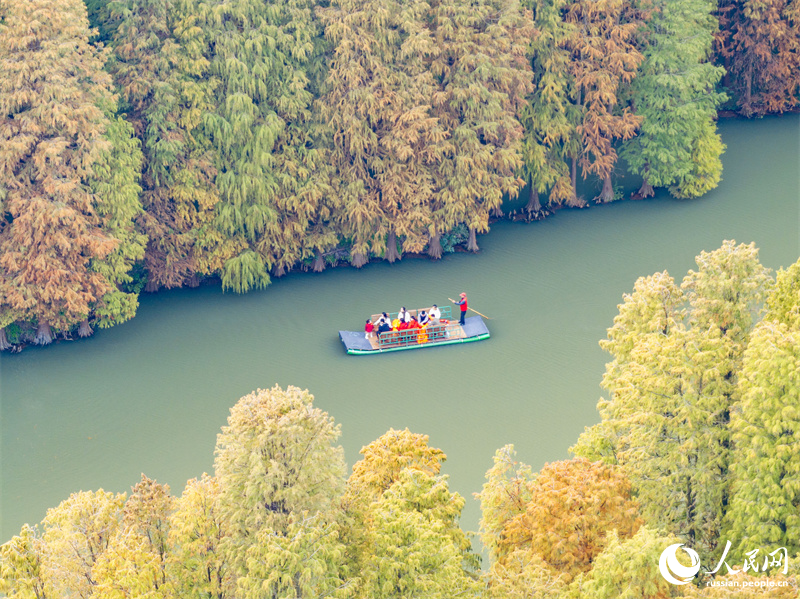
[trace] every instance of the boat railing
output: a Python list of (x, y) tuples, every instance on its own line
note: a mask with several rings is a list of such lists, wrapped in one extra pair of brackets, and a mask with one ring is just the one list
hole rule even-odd
[(378, 336), (378, 345), (380, 349), (438, 342), (446, 339), (455, 338), (458, 334), (460, 327), (459, 322), (454, 322), (448, 321), (435, 324), (430, 324), (420, 328), (412, 328), (393, 331), (389, 331), (382, 333)]

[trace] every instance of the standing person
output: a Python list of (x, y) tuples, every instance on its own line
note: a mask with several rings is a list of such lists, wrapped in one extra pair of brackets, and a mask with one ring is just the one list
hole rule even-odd
[(461, 292), (459, 301), (454, 301), (452, 302), (460, 307), (460, 325), (464, 327), (465, 321), (465, 317), (468, 306), (466, 293)]
[(373, 332), (375, 328), (373, 323), (372, 323), (370, 319), (367, 319), (365, 325), (365, 338), (368, 339), (371, 337)]

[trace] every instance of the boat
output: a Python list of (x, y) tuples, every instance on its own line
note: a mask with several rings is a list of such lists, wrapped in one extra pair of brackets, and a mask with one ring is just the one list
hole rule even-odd
[[(490, 334), (481, 316), (466, 317), (463, 327), (458, 320), (452, 320), (451, 306), (440, 307), (441, 315), (438, 324), (431, 323), (422, 328), (418, 328), (386, 332), (379, 335), (375, 333), (368, 339), (363, 331), (339, 331), (339, 336), (346, 349), (348, 354), (359, 355), (374, 354), (472, 342), (488, 339)], [(382, 314), (373, 314), (370, 319), (374, 323)], [(422, 309), (408, 311), (415, 317)], [(390, 320), (396, 319), (399, 313), (390, 313)]]

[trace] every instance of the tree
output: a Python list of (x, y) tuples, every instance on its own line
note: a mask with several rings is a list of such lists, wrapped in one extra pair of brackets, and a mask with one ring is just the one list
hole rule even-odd
[(335, 216), (338, 230), (343, 237), (352, 241), (351, 263), (359, 268), (368, 261), (370, 253), (383, 254), (390, 263), (400, 258), (397, 248), (397, 237), (404, 236), (403, 247), (406, 251), (421, 251), (426, 242), (431, 219), (428, 214), (434, 185), (434, 173), (442, 151), (441, 144), (446, 134), (431, 113), (431, 98), (436, 90), (434, 79), (426, 65), (435, 49), (427, 23), (431, 9), (427, 2), (402, 3), (367, 0), (334, 0), (329, 7), (320, 10), (327, 37), (333, 45), (333, 60), (326, 83), (327, 92), (320, 102), (322, 113), (330, 128), (332, 160), (335, 168), (334, 184), (341, 199), (341, 208)]
[(362, 570), (363, 582), (360, 596), (375, 599), (428, 597), (435, 599), (445, 599), (458, 596), (474, 596), (478, 589), (476, 573), (478, 566), (477, 556), (472, 554), (470, 542), (458, 525), (458, 519), (465, 503), (463, 498), (449, 491), (445, 477), (433, 476), (419, 470), (408, 468), (401, 470), (397, 481), (371, 507), (374, 525), (369, 528), (367, 546), (371, 549)]
[(401, 473), (407, 470), (423, 473), (432, 477), (438, 476), (446, 456), (441, 450), (428, 446), (428, 436), (412, 433), (407, 429), (401, 431), (391, 430), (361, 449), (362, 459), (355, 464), (346, 485), (342, 503), (347, 518), (342, 535), (343, 541), (348, 549), (348, 560), (354, 573), (365, 572), (374, 550), (370, 540), (377, 525), (376, 504), (390, 488), (400, 480)]
[(556, 572), (537, 555), (526, 550), (513, 550), (502, 562), (494, 562), (484, 577), (487, 586), (486, 595), (489, 599), (557, 599), (570, 597), (569, 592), (569, 587), (565, 582), (563, 574)]
[(765, 320), (773, 320), (784, 324), (793, 330), (800, 329), (800, 259), (787, 269), (780, 269), (776, 276), (776, 283), (767, 298)]
[(10, 541), (0, 545), (0, 592), (5, 593), (7, 597), (14, 599), (46, 599), (57, 596), (54, 592), (46, 577), (46, 572), (42, 562), (42, 542), (37, 530), (26, 524), (22, 528), (19, 535), (14, 536)]
[(468, 250), (478, 251), (476, 234), (487, 231), (489, 215), (500, 208), (504, 194), (514, 198), (525, 183), (515, 175), (520, 172), (523, 130), (519, 117), (527, 96), (532, 90), (532, 70), (524, 53), (533, 33), (531, 15), (515, 0), (481, 0), (468, 4), (455, 0), (440, 0), (431, 7), (437, 51), (430, 67), (439, 84), (433, 99), (433, 113), (447, 134), (445, 158), (438, 166), (437, 191), (431, 208), (435, 219), (433, 236), (465, 222), (469, 230)]
[[(725, 99), (724, 95), (714, 91), (725, 70), (708, 62), (717, 23), (710, 14), (711, 5), (703, 0), (688, 0), (670, 1), (658, 0), (653, 2), (645, 26), (644, 59), (637, 76), (632, 83), (632, 98), (636, 112), (642, 119), (638, 135), (624, 143), (621, 153), (632, 171), (642, 176), (643, 183), (635, 198), (646, 198), (654, 195), (653, 187), (669, 187), (673, 193), (678, 193), (678, 185), (700, 173), (698, 165), (695, 161), (696, 145), (709, 128), (715, 128), (716, 109)], [(715, 172), (721, 172), (721, 163), (717, 155)], [(722, 143), (714, 146), (724, 151)], [(711, 177), (715, 185), (720, 179)], [(708, 191), (704, 186), (697, 191)]]
[(95, 582), (93, 597), (100, 599), (126, 599), (130, 598), (165, 599), (173, 597), (173, 585), (167, 574), (167, 564), (170, 548), (168, 543), (170, 515), (173, 509), (174, 499), (169, 492), (170, 488), (142, 475), (141, 481), (134, 486), (131, 495), (125, 503), (121, 525), (110, 540), (106, 549), (98, 559), (92, 571)]
[(56, 596), (90, 598), (93, 594), (96, 582), (94, 569), (95, 565), (108, 548), (121, 524), (125, 494), (115, 494), (100, 490), (96, 492), (82, 492), (74, 493), (55, 508), (49, 509), (42, 523), (43, 568)]
[(800, 86), (800, 20), (796, 3), (788, 0), (726, 0), (719, 3), (718, 10), (721, 27), (720, 33), (717, 37), (717, 51), (730, 75), (726, 84), (732, 90), (741, 114), (748, 117), (790, 110), (797, 105)]
[[(51, 325), (64, 332), (90, 317), (98, 304), (103, 304), (103, 325), (131, 317), (135, 307), (135, 297), (123, 297), (116, 286), (140, 252), (141, 238), (133, 233), (131, 220), (139, 210), (134, 176), (139, 163), (138, 150), (130, 139), (130, 131), (113, 118), (115, 107), (108, 76), (103, 72), (105, 54), (90, 44), (85, 4), (76, 0), (34, 0), (28, 3), (6, 2), (2, 4), (3, 24), (0, 39), (0, 112), (2, 116), (0, 184), (5, 191), (5, 222), (0, 234), (0, 288), (2, 325), (8, 324), (8, 316), (39, 322), (35, 342), (43, 344), (52, 341)], [(97, 196), (104, 184), (122, 184), (120, 190), (106, 197)]]
[(741, 401), (731, 420), (734, 446), (732, 463), (733, 483), (732, 499), (727, 515), (729, 538), (734, 539), (740, 554), (757, 547), (787, 547), (790, 556), (800, 551), (800, 536), (797, 531), (800, 520), (800, 330), (779, 322), (764, 320), (756, 326), (744, 356), (744, 362), (740, 379)]
[[(143, 71), (148, 85), (122, 89), (141, 119), (145, 157), (143, 183), (145, 212), (138, 221), (149, 237), (145, 260), (148, 275), (146, 291), (198, 284), (198, 276), (218, 274), (226, 260), (243, 249), (243, 243), (216, 230), (212, 225), (219, 201), (219, 193), (214, 182), (217, 172), (210, 142), (202, 133), (202, 125), (206, 114), (212, 110), (219, 91), (220, 81), (210, 73), (209, 60), (205, 54), (206, 36), (197, 0), (175, 0), (167, 5), (138, 2), (132, 6), (131, 22), (145, 28), (149, 43), (143, 44), (134, 39), (140, 34), (136, 27), (125, 27), (114, 41), (120, 49), (130, 48), (123, 56), (118, 72), (122, 84)], [(164, 37), (167, 30), (171, 37)]]
[(221, 551), (222, 540), (224, 535), (218, 502), (220, 488), (216, 478), (205, 474), (201, 478), (188, 481), (182, 496), (175, 501), (175, 509), (170, 516), (168, 544), (171, 548), (167, 565), (168, 574), (174, 582), (175, 594), (182, 598), (224, 599), (226, 590), (230, 585), (228, 564)]
[[(616, 139), (627, 140), (634, 136), (641, 119), (627, 106), (623, 106), (620, 97), (620, 88), (633, 80), (643, 57), (632, 41), (639, 24), (636, 20), (628, 18), (626, 5), (620, 0), (603, 0), (599, 1), (577, 0), (567, 7), (566, 22), (573, 24), (573, 34), (567, 44), (573, 54), (569, 66), (574, 79), (573, 97), (580, 111), (579, 122), (576, 130), (580, 140), (580, 150), (577, 156), (573, 156), (572, 175), (573, 188), (576, 184), (576, 157), (584, 175), (595, 174), (603, 183), (602, 191), (595, 199), (600, 202), (610, 202), (615, 198), (611, 176), (617, 159), (614, 143)], [(574, 191), (568, 204), (581, 205)]]
[(664, 548), (679, 541), (674, 537), (661, 536), (658, 532), (643, 525), (630, 539), (621, 540), (615, 531), (610, 532), (607, 546), (596, 558), (592, 569), (586, 580), (580, 584), (580, 596), (590, 599), (667, 599), (673, 596), (673, 586), (663, 578), (655, 567)]
[(566, 162), (568, 156), (576, 154), (578, 141), (576, 130), (579, 114), (576, 106), (571, 102), (570, 93), (573, 85), (570, 72), (570, 53), (566, 42), (574, 35), (574, 25), (563, 20), (562, 14), (567, 0), (535, 0), (529, 3), (533, 10), (534, 30), (529, 49), (533, 72), (533, 92), (523, 109), (520, 119), (524, 127), (523, 154), (525, 169), (530, 186), (529, 201), (525, 208), (529, 214), (537, 215), (542, 210), (538, 195), (550, 188), (549, 203), (556, 204), (573, 198), (574, 190)]
[(220, 200), (212, 226), (225, 237), (234, 239), (238, 245), (225, 260), (221, 270), (223, 288), (241, 292), (266, 286), (270, 281), (269, 271), (278, 277), (298, 262), (332, 246), (332, 236), (323, 228), (311, 226), (330, 217), (330, 206), (325, 199), (329, 192), (325, 177), (328, 160), (325, 150), (320, 145), (320, 124), (311, 104), (325, 75), (321, 26), (315, 15), (313, 0), (289, 0), (268, 3), (262, 0), (210, 1), (201, 7), (199, 25), (202, 29), (209, 74), (220, 84), (210, 110), (203, 115), (202, 132), (213, 150), (216, 173), (215, 184)]
[(495, 465), (487, 474), (487, 481), (480, 495), (483, 516), (481, 521), (482, 536), (488, 543), (493, 560), (505, 568), (507, 559), (525, 562), (524, 553), (537, 555), (568, 583), (578, 574), (590, 570), (594, 559), (606, 546), (606, 533), (613, 528), (624, 538), (632, 536), (641, 525), (637, 502), (632, 498), (630, 482), (618, 467), (579, 458), (546, 465), (534, 478), (529, 478), (529, 469), (523, 466), (511, 477), (511, 448), (507, 447), (496, 454)]
[(636, 293), (626, 297), (608, 337), (601, 345), (616, 358), (608, 365), (602, 384), (612, 396), (598, 403), (602, 424), (586, 431), (574, 449), (580, 453), (612, 455), (630, 477), (648, 522), (689, 539), (691, 543), (711, 549), (715, 547), (729, 493), (731, 455), (729, 422), (731, 410), (738, 400), (737, 377), (753, 321), (753, 312), (763, 299), (769, 280), (766, 269), (760, 265), (754, 244), (736, 246), (734, 241), (726, 241), (718, 251), (701, 253), (696, 259), (700, 270), (688, 272), (679, 292), (666, 273), (637, 281)]
[[(314, 551), (312, 539), (336, 540), (335, 530), (321, 533), (336, 524), (335, 506), (340, 497), (344, 479), (343, 449), (333, 446), (341, 431), (325, 412), (313, 407), (313, 395), (291, 386), (284, 390), (277, 386), (269, 390), (258, 390), (240, 399), (232, 409), (228, 421), (218, 438), (215, 453), (215, 471), (219, 486), (219, 516), (225, 532), (220, 545), (221, 556), (230, 566), (234, 582), (240, 590), (259, 597), (253, 578), (260, 579), (263, 564), (275, 561), (274, 550)], [(312, 555), (296, 555), (295, 563), (300, 565)], [(328, 544), (325, 554), (338, 552)], [(293, 539), (298, 533), (302, 538), (295, 543)], [(325, 560), (325, 564), (335, 567), (333, 561)]]
[(530, 467), (515, 460), (515, 453), (513, 445), (507, 445), (496, 451), (493, 459), (494, 465), (486, 472), (486, 479), (481, 492), (474, 494), (481, 504), (480, 528), (482, 545), (488, 549), (492, 563), (504, 563), (507, 556), (513, 549), (505, 532), (509, 522), (522, 516), (531, 500), (532, 489), (535, 479)]

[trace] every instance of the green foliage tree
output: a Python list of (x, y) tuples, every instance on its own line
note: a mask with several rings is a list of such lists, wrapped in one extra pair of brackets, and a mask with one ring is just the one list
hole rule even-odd
[[(621, 153), (632, 172), (642, 175), (643, 183), (635, 198), (646, 198), (654, 195), (654, 187), (670, 187), (670, 191), (679, 195), (678, 186), (700, 174), (699, 165), (695, 160), (696, 146), (709, 128), (715, 128), (716, 110), (725, 99), (724, 94), (716, 93), (715, 88), (725, 70), (708, 62), (717, 23), (711, 14), (712, 6), (703, 0), (688, 0), (668, 1), (658, 0), (652, 3), (645, 24), (644, 60), (632, 85), (632, 99), (637, 113), (642, 119), (638, 135), (624, 143)], [(721, 173), (721, 162), (717, 155), (714, 173)], [(688, 186), (686, 190), (708, 191), (703, 187)], [(713, 146), (724, 150), (722, 143)], [(719, 182), (712, 177), (708, 184)]]
[(94, 569), (95, 565), (108, 548), (119, 529), (122, 518), (125, 495), (101, 491), (75, 493), (55, 508), (49, 510), (41, 525), (44, 532), (42, 536), (43, 554), (42, 562), (55, 596), (90, 598), (93, 594), (96, 582)]
[(800, 259), (787, 269), (780, 269), (776, 276), (776, 283), (766, 300), (766, 313), (763, 319), (776, 321), (784, 324), (793, 330), (800, 329)]
[[(63, 332), (88, 319), (99, 305), (101, 326), (131, 318), (136, 306), (135, 296), (127, 296), (116, 287), (140, 253), (142, 238), (133, 232), (131, 220), (139, 210), (136, 182), (139, 154), (128, 128), (112, 117), (116, 109), (108, 75), (103, 72), (105, 55), (88, 42), (89, 31), (85, 5), (77, 0), (36, 0), (28, 3), (6, 2), (0, 7), (3, 18), (0, 39), (0, 112), (2, 116), (0, 186), (5, 190), (4, 225), (0, 231), (0, 323), (7, 325), (9, 317), (37, 321), (36, 343), (52, 342), (52, 325)], [(99, 196), (107, 185), (115, 186), (115, 192)], [(81, 332), (89, 334), (88, 322)]]
[(800, 521), (800, 328), (765, 319), (755, 327), (745, 355), (740, 384), (742, 398), (738, 409), (733, 412), (731, 425), (734, 445), (732, 470), (734, 479), (731, 504), (727, 514), (729, 538), (734, 539), (740, 554), (757, 547), (786, 547), (790, 556), (800, 552), (800, 537), (797, 532)]
[(471, 551), (471, 543), (457, 524), (464, 505), (464, 499), (456, 493), (450, 493), (445, 477), (434, 476), (413, 468), (405, 468), (399, 474), (398, 478), (371, 507), (373, 523), (369, 530), (367, 542), (370, 552), (364, 563), (362, 573), (363, 581), (359, 596), (376, 599), (425, 597), (444, 599), (461, 596), (476, 596), (480, 586), (477, 579), (478, 559)]
[(0, 546), (0, 592), (13, 599), (45, 599), (56, 596), (47, 578), (47, 573), (42, 563), (42, 542), (41, 537), (37, 530), (26, 524), (22, 528), (19, 534)]
[(566, 161), (568, 157), (577, 153), (579, 141), (576, 132), (579, 114), (577, 108), (571, 101), (570, 94), (573, 85), (570, 70), (570, 54), (567, 42), (574, 34), (574, 24), (564, 21), (562, 14), (567, 0), (533, 0), (527, 4), (533, 9), (534, 28), (529, 50), (532, 62), (533, 76), (533, 91), (522, 111), (520, 118), (524, 131), (522, 155), (529, 184), (529, 200), (524, 209), (532, 216), (538, 215), (542, 209), (538, 194), (550, 189), (549, 203), (555, 205), (569, 199), (575, 194)]
[(476, 234), (487, 231), (489, 215), (500, 208), (504, 195), (515, 198), (524, 183), (517, 175), (522, 166), (522, 147), (523, 129), (518, 117), (532, 88), (532, 70), (525, 53), (533, 33), (531, 14), (516, 1), (482, 0), (466, 4), (458, 0), (439, 0), (432, 8), (432, 19), (435, 24), (434, 37), (438, 51), (430, 67), (439, 84), (433, 99), (433, 113), (446, 133), (445, 158), (438, 166), (437, 191), (432, 207), (435, 234), (465, 223), (469, 229), (468, 250), (478, 251)]
[(202, 4), (198, 24), (202, 28), (209, 75), (220, 83), (209, 111), (202, 115), (202, 134), (213, 150), (216, 172), (215, 185), (220, 197), (212, 225), (224, 238), (234, 240), (238, 247), (230, 248), (221, 270), (223, 288), (243, 292), (270, 284), (270, 271), (279, 277), (300, 260), (333, 246), (335, 240), (322, 224), (330, 217), (329, 190), (326, 180), (327, 154), (320, 144), (320, 124), (311, 104), (325, 75), (321, 29), (311, 0), (285, 0), (270, 3), (260, 0), (212, 1)]
[(727, 240), (720, 249), (697, 256), (698, 271), (689, 271), (680, 291), (665, 272), (637, 281), (636, 291), (626, 298), (603, 346), (616, 358), (608, 366), (602, 383), (612, 396), (598, 403), (603, 423), (586, 431), (573, 450), (580, 455), (611, 455), (630, 476), (647, 521), (690, 540), (695, 545), (713, 549), (719, 536), (722, 516), (729, 497), (730, 437), (730, 412), (738, 400), (737, 377), (757, 306), (762, 302), (769, 280), (766, 269), (759, 263), (755, 245), (739, 245)]
[(131, 495), (125, 503), (120, 525), (113, 537), (109, 540), (107, 548), (98, 558), (92, 570), (95, 585), (92, 596), (98, 599), (125, 599), (132, 598), (165, 599), (173, 597), (173, 584), (167, 573), (167, 564), (170, 548), (168, 541), (170, 515), (173, 509), (174, 499), (169, 492), (170, 488), (142, 475), (142, 480), (133, 487)]
[(590, 574), (577, 585), (581, 596), (590, 599), (667, 599), (673, 596), (674, 587), (662, 577), (655, 565), (659, 562), (660, 555), (666, 547), (679, 541), (674, 537), (666, 537), (643, 525), (630, 539), (621, 540), (615, 531), (610, 532), (606, 548), (596, 558)]
[[(270, 596), (258, 581), (263, 579), (264, 565), (280, 563), (297, 568), (284, 570), (281, 575), (286, 581), (303, 576), (302, 569), (309, 560), (316, 560), (313, 571), (318, 580), (329, 581), (337, 578), (338, 554), (336, 504), (340, 499), (344, 480), (344, 465), (342, 448), (332, 446), (341, 432), (327, 414), (312, 405), (314, 396), (293, 386), (284, 390), (276, 386), (269, 390), (259, 390), (244, 397), (232, 408), (228, 421), (217, 440), (215, 470), (219, 486), (219, 517), (225, 533), (220, 545), (221, 556), (230, 567), (234, 587), (229, 592), (254, 597)], [(310, 585), (300, 596), (311, 596), (310, 587), (319, 590), (319, 585)], [(293, 558), (284, 554), (288, 552), (298, 552)], [(294, 593), (302, 592), (298, 581)]]
[(217, 479), (205, 474), (201, 478), (188, 481), (182, 496), (175, 501), (175, 510), (170, 514), (168, 543), (171, 549), (167, 564), (168, 575), (173, 582), (176, 596), (181, 598), (224, 599), (226, 590), (230, 585), (228, 564), (220, 550), (224, 535), (218, 501), (220, 489)]

